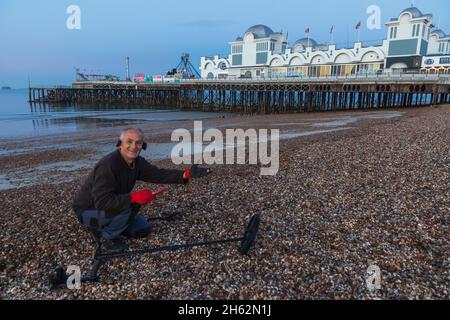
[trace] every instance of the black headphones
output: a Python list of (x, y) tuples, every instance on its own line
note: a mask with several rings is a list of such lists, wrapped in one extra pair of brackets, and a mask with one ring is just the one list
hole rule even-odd
[[(145, 142), (143, 142), (142, 147), (143, 150), (146, 150), (147, 146), (147, 143)], [(121, 145), (122, 141), (119, 139), (116, 144), (116, 147), (119, 147)]]

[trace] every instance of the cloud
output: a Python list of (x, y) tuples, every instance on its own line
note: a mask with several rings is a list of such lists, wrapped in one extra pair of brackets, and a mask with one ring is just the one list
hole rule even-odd
[(193, 20), (195, 21), (190, 21), (178, 23), (176, 24), (177, 26), (186, 27), (193, 27), (208, 28), (221, 27), (236, 24), (236, 21), (232, 20)]

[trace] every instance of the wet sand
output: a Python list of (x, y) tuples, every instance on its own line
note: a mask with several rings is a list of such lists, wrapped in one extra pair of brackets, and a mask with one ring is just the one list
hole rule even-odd
[[(201, 299), (319, 299), (381, 298), (386, 299), (425, 298), (448, 299), (448, 266), (450, 194), (450, 108), (442, 107), (373, 112), (351, 112), (242, 117), (231, 119), (211, 119), (203, 121), (204, 127), (277, 128), (289, 138), (280, 141), (280, 172), (275, 176), (260, 176), (259, 165), (212, 165), (213, 174), (206, 178), (192, 181), (188, 186), (169, 186), (169, 192), (141, 211), (147, 217), (178, 211), (183, 213), (174, 221), (155, 221), (150, 238), (131, 242), (133, 248), (149, 245), (161, 245), (240, 236), (252, 214), (261, 213), (262, 221), (257, 241), (249, 256), (240, 256), (235, 244), (164, 253), (111, 261), (100, 270), (101, 283), (84, 284), (81, 290), (48, 290), (48, 275), (57, 264), (78, 265), (87, 272), (94, 248), (86, 233), (78, 223), (71, 209), (71, 201), (93, 164), (103, 155), (113, 150), (120, 128), (116, 127), (24, 140), (1, 140), (0, 171), (12, 189), (0, 190), (3, 209), (1, 214), (0, 299), (90, 299), (94, 298)], [(192, 121), (173, 121), (165, 124), (147, 123), (140, 125), (148, 137), (148, 143), (170, 143), (170, 131), (176, 128), (192, 129)], [(366, 286), (367, 267), (375, 262), (381, 269), (381, 289), (371, 293)], [(162, 167), (176, 167), (168, 159), (153, 162)], [(29, 152), (30, 144), (43, 147), (38, 151)], [(25, 176), (24, 188), (16, 181)], [(304, 133), (319, 131), (311, 136)]]

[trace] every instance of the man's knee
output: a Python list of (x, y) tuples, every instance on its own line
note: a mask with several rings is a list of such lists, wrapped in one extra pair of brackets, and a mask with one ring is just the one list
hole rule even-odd
[(139, 214), (135, 216), (133, 220), (130, 224), (126, 231), (126, 235), (133, 238), (144, 238), (148, 236), (151, 231), (151, 228), (150, 223), (141, 215)]
[(78, 217), (79, 222), (85, 227), (89, 229), (92, 229), (97, 230), (101, 228), (101, 223), (102, 221), (101, 212), (92, 210), (87, 210), (80, 214)]

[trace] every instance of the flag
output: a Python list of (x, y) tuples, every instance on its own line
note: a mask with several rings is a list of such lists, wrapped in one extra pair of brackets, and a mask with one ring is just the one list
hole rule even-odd
[(334, 29), (334, 25), (333, 25), (330, 30), (330, 34), (332, 34)]
[(359, 21), (356, 26), (355, 28), (358, 29), (360, 29), (361, 25), (361, 21)]
[(310, 32), (310, 28), (308, 27), (309, 28), (305, 29), (305, 33), (309, 33)]

